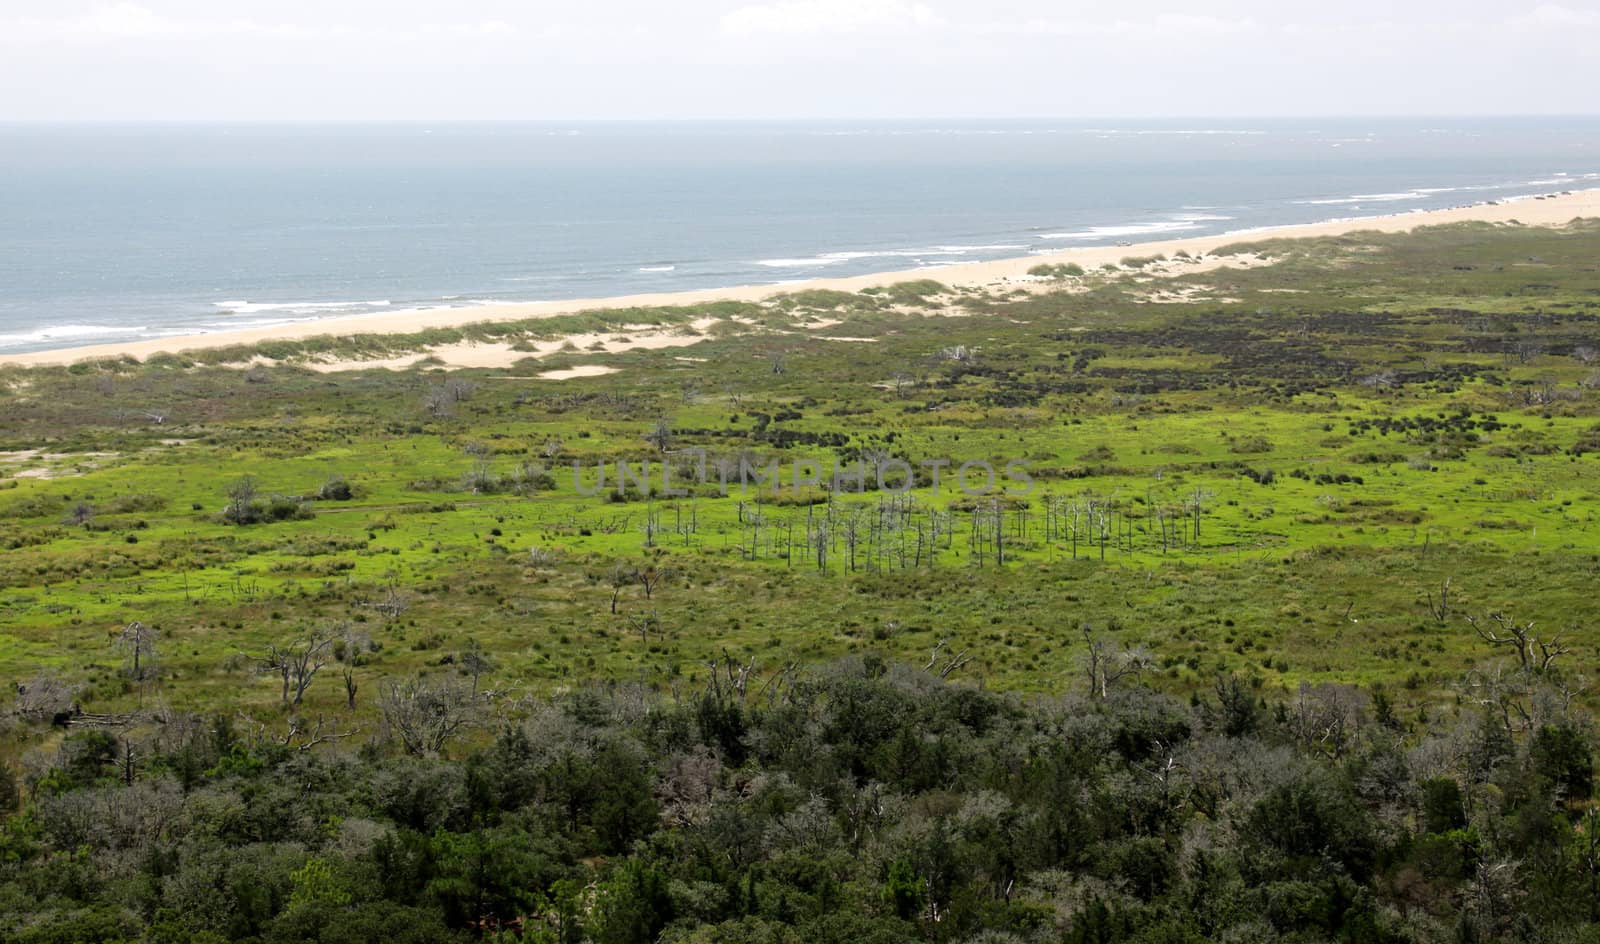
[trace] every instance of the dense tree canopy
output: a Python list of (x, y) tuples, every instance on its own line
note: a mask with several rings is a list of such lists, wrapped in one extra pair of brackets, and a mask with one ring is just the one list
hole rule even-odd
[(1537, 685), (1514, 692), (1515, 713), (1464, 705), (1457, 717), (1406, 730), (1356, 690), (1325, 685), (1275, 704), (1244, 680), (1226, 677), (1188, 704), (1142, 687), (1027, 699), (943, 680), (929, 672), (865, 657), (784, 676), (754, 694), (724, 684), (668, 695), (626, 685), (580, 687), (552, 699), (504, 706), (452, 755), (408, 751), (398, 737), (301, 751), (221, 720), (157, 716), (154, 734), (71, 728), (49, 759), (7, 779), (0, 869), (0, 933), (9, 941), (311, 941), (790, 942), (1046, 942), (1594, 940), (1600, 921), (1600, 818), (1590, 811), (1593, 761), (1588, 721)]

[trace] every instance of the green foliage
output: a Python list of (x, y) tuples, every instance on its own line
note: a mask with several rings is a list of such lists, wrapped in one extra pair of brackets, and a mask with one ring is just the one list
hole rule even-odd
[(593, 938), (599, 944), (646, 944), (656, 940), (673, 916), (671, 899), (667, 892), (667, 879), (661, 872), (641, 862), (629, 861), (622, 865), (613, 877), (600, 888), (596, 908), (596, 930)]
[[(1515, 859), (1544, 866), (1503, 889), (1519, 921), (1532, 928), (1581, 937), (1595, 909), (1574, 906), (1569, 891), (1593, 880), (1583, 853), (1593, 818), (1571, 820), (1552, 805), (1514, 799), (1521, 770), (1506, 766), (1496, 774), (1505, 803), (1479, 803), (1467, 828), (1458, 783), (1474, 781), (1470, 753), (1434, 753), (1436, 747), (1467, 743), (1480, 724), (1468, 713), (1414, 742), (1444, 775), (1417, 782), (1390, 730), (1358, 723), (1336, 745), (1305, 736), (1305, 714), (1345, 704), (1325, 689), (1322, 708), (1308, 708), (1306, 692), (1277, 694), (1238, 734), (1218, 730), (1216, 708), (1182, 702), (1127, 682), (1102, 695), (1082, 692), (1029, 699), (942, 680), (920, 667), (867, 658), (794, 670), (774, 698), (739, 697), (724, 674), (684, 699), (634, 686), (583, 686), (549, 699), (524, 699), (501, 714), (501, 729), (457, 758), (422, 758), (369, 746), (358, 753), (251, 750), (252, 763), (218, 764), (180, 789), (175, 772), (197, 765), (184, 755), (234, 754), (242, 747), (228, 724), (167, 714), (173, 733), (160, 742), (133, 732), (73, 734), (57, 769), (67, 774), (8, 819), (0, 836), (0, 934), (7, 940), (453, 941), (486, 938), (551, 942), (1215, 941), (1279, 936), (1304, 941), (1421, 941), (1467, 902), (1480, 902), (1495, 863)], [(1535, 782), (1567, 769), (1579, 746), (1555, 725), (1511, 737), (1510, 757), (1528, 756)], [(132, 781), (98, 775), (136, 737), (146, 752)], [(1479, 920), (1506, 921), (1511, 913), (1469, 904)]]
[(301, 868), (291, 873), (290, 877), (293, 887), (288, 903), (290, 909), (317, 904), (323, 904), (337, 907), (347, 905), (354, 899), (351, 892), (342, 886), (329, 863), (313, 857)]
[(1084, 268), (1078, 263), (1067, 263), (1065, 264), (1041, 264), (1029, 268), (1028, 274), (1038, 277), (1055, 279), (1076, 278), (1083, 277), (1086, 273)]
[[(243, 371), (215, 366), (260, 355), (247, 348), (0, 372), (6, 419), (0, 432), (0, 668), (17, 684), (0, 751), (16, 789), (0, 791), (0, 938), (199, 940), (708, 940), (809, 941), (1308, 940), (1581, 939), (1591, 892), (1592, 695), (1575, 681), (1597, 642), (1592, 616), (1600, 394), (1578, 352), (1595, 343), (1598, 227), (1466, 229), (1247, 246), (1250, 265), (1174, 277), (1148, 270), (1006, 295), (922, 281), (858, 293), (801, 292), (776, 301), (598, 312), (389, 338), (312, 338), (270, 348), (289, 363)], [(559, 352), (503, 370), (310, 371), (292, 360), (419, 353), (426, 344), (492, 339), (535, 354), (566, 333), (634, 331), (670, 327), (685, 347), (580, 354), (619, 374), (551, 382), (536, 374), (578, 358)], [(804, 486), (720, 495), (719, 468), (866, 460), (908, 462), (914, 488)], [(292, 715), (260, 668), (267, 647), (320, 629), (340, 638)], [(1523, 672), (1512, 650), (1487, 648), (1461, 617), (1509, 610), (1557, 653), (1553, 667)], [(951, 483), (960, 462), (1026, 458), (1033, 493), (976, 499)], [(614, 502), (616, 461), (648, 459), (688, 482), (703, 449), (709, 480), (671, 496), (658, 478)], [(159, 673), (128, 679), (115, 640), (134, 621), (159, 630)], [(161, 424), (106, 409), (114, 400), (163, 406)], [(383, 709), (384, 694), (410, 696), (411, 717)]]
[(1452, 778), (1433, 778), (1422, 783), (1424, 828), (1429, 833), (1441, 834), (1464, 828), (1467, 823), (1460, 787)]
[(1593, 795), (1594, 764), (1592, 742), (1586, 733), (1571, 723), (1543, 725), (1535, 734), (1532, 746), (1532, 759), (1536, 772), (1555, 786), (1569, 802), (1586, 801)]

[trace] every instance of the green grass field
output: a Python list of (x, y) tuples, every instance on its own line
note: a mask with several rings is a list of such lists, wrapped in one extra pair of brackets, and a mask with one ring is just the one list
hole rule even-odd
[[(1044, 281), (1045, 291), (994, 296), (921, 282), (858, 295), (807, 291), (774, 304), (605, 313), (392, 339), (331, 339), (52, 369), (0, 371), (0, 674), (20, 682), (45, 671), (82, 685), (85, 709), (112, 713), (158, 699), (177, 708), (272, 713), (280, 688), (253, 668), (267, 646), (336, 627), (369, 635), (375, 647), (357, 666), (363, 713), (380, 677), (459, 669), (474, 646), (490, 659), (482, 684), (502, 693), (546, 692), (589, 678), (638, 679), (666, 689), (703, 678), (712, 659), (754, 660), (761, 671), (863, 651), (919, 663), (967, 654), (957, 676), (1006, 690), (1058, 690), (1078, 681), (1085, 633), (1150, 651), (1154, 686), (1183, 693), (1235, 671), (1270, 689), (1327, 680), (1383, 687), (1412, 714), (1455, 705), (1461, 673), (1489, 654), (1464, 617), (1506, 612), (1563, 636), (1580, 671), (1598, 655), (1592, 601), (1600, 557), (1594, 514), (1600, 457), (1600, 225), (1551, 230), (1481, 225), (1236, 247), (1276, 263), (1154, 280), (1145, 271)], [(687, 475), (703, 453), (709, 463), (907, 462), (1026, 461), (1032, 492), (977, 500), (953, 485), (836, 494), (820, 488), (592, 496), (596, 463), (648, 459)], [(503, 370), (311, 371), (305, 359), (464, 340), (532, 341), (577, 330), (683, 325), (715, 317), (698, 344), (617, 354), (568, 351)], [(131, 680), (115, 636), (134, 620), (159, 630), (158, 673)], [(263, 506), (279, 495), (286, 521), (228, 524), (229, 488), (247, 476)], [(346, 696), (330, 668), (305, 695), (312, 710), (342, 709)], [(607, 376), (550, 382), (535, 373), (585, 364), (618, 368)], [(1183, 304), (1148, 303), (1152, 290), (1184, 291)], [(1448, 613), (1432, 607), (1448, 580)]]

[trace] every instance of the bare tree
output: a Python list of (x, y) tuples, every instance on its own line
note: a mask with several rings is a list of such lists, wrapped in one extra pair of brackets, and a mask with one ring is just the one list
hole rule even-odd
[(407, 753), (419, 756), (437, 754), (463, 729), (475, 722), (479, 700), (463, 685), (451, 679), (432, 680), (421, 678), (386, 681), (380, 689), (380, 710), (387, 727), (400, 741)]
[(664, 416), (658, 418), (651, 431), (644, 438), (659, 451), (665, 453), (670, 449), (675, 440), (670, 419)]
[(477, 695), (480, 676), (493, 670), (493, 661), (484, 651), (480, 643), (475, 638), (469, 640), (468, 648), (462, 653), (458, 660), (462, 670), (470, 676), (472, 681), (472, 692)]
[(462, 378), (449, 378), (441, 383), (430, 385), (423, 392), (423, 407), (435, 418), (446, 418), (454, 414), (456, 405), (470, 399), (476, 388), (474, 384)]
[(269, 734), (265, 724), (248, 716), (240, 715), (241, 720), (250, 732), (249, 737), (259, 744), (269, 743), (307, 753), (320, 744), (330, 743), (359, 734), (360, 728), (339, 729), (337, 723), (329, 724), (321, 714), (312, 723), (296, 714), (285, 719), (285, 729), (279, 734)]
[(972, 660), (968, 650), (964, 649), (952, 656), (942, 653), (948, 643), (948, 639), (941, 639), (932, 649), (929, 662), (923, 666), (924, 671), (936, 674), (940, 678), (947, 678), (953, 673), (968, 664)]
[(1520, 623), (1511, 617), (1491, 612), (1487, 617), (1492, 626), (1483, 625), (1473, 616), (1466, 617), (1467, 621), (1484, 641), (1493, 647), (1513, 649), (1517, 657), (1524, 676), (1544, 675), (1549, 673), (1556, 659), (1571, 652), (1570, 648), (1561, 643), (1561, 633), (1557, 632), (1547, 640), (1539, 639), (1533, 632), (1535, 622)]
[(1512, 351), (1518, 363), (1526, 364), (1544, 354), (1545, 348), (1543, 344), (1536, 339), (1518, 339), (1512, 346)]
[(396, 620), (408, 610), (410, 605), (410, 597), (391, 584), (387, 589), (383, 597), (378, 600), (361, 604), (377, 611), (390, 621)]
[(1082, 630), (1086, 645), (1085, 669), (1093, 697), (1105, 698), (1112, 687), (1125, 678), (1139, 679), (1152, 662), (1148, 653), (1139, 648), (1114, 648), (1103, 640), (1095, 638), (1091, 628), (1085, 624)]
[(365, 653), (372, 649), (371, 637), (363, 631), (347, 627), (336, 644), (334, 654), (341, 664), (340, 675), (346, 695), (347, 709), (354, 710), (359, 686), (356, 676), (355, 670), (362, 663)]
[(746, 663), (740, 664), (723, 648), (721, 660), (713, 660), (708, 663), (709, 672), (708, 681), (712, 695), (720, 700), (723, 694), (723, 681), (718, 671), (720, 667), (726, 675), (728, 688), (743, 702), (746, 697), (749, 681), (756, 668), (756, 659), (753, 655)]
[(154, 670), (156, 665), (159, 630), (134, 620), (116, 635), (116, 646), (127, 655), (129, 675), (134, 679), (141, 681), (146, 677), (146, 673)]
[(891, 381), (894, 394), (898, 398), (904, 397), (906, 388), (912, 384), (912, 377), (905, 371), (897, 371), (893, 376)]
[(1348, 686), (1325, 684), (1315, 686), (1302, 682), (1289, 708), (1288, 727), (1304, 749), (1322, 751), (1336, 758), (1342, 755), (1353, 739), (1360, 716), (1362, 697), (1359, 691)]
[(258, 660), (259, 670), (277, 675), (281, 680), (281, 701), (287, 704), (299, 705), (316, 675), (330, 660), (334, 636), (322, 631), (313, 631), (304, 637), (283, 645), (272, 645)]
[(1431, 591), (1427, 593), (1429, 612), (1438, 623), (1445, 623), (1451, 615), (1451, 578), (1446, 578), (1441, 586), (1437, 599)]
[(644, 591), (647, 600), (653, 599), (653, 594), (663, 582), (670, 580), (675, 576), (675, 572), (671, 568), (650, 566), (645, 568), (634, 570), (634, 577)]
[(659, 635), (661, 623), (656, 612), (653, 608), (649, 613), (639, 616), (630, 613), (625, 616), (634, 631), (639, 633), (642, 643), (647, 643), (651, 634)]
[(610, 611), (612, 615), (617, 614), (619, 598), (622, 590), (631, 585), (637, 580), (638, 569), (625, 564), (618, 564), (611, 570), (610, 579), (612, 590), (610, 605)]

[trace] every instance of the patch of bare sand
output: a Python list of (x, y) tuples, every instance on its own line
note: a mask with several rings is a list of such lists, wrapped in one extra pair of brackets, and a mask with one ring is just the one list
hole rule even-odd
[(551, 380), (563, 380), (602, 376), (620, 372), (619, 368), (602, 365), (582, 365), (569, 368), (541, 372), (536, 376), (540, 379)]
[(1207, 285), (1185, 285), (1174, 288), (1154, 290), (1140, 295), (1137, 300), (1145, 303), (1168, 304), (1184, 304), (1206, 302), (1223, 304), (1238, 303), (1240, 299), (1227, 296), (1218, 296), (1210, 294), (1215, 291), (1215, 287)]
[(0, 473), (8, 473), (12, 478), (22, 479), (26, 478), (46, 480), (77, 476), (100, 467), (101, 463), (88, 460), (116, 458), (117, 453), (51, 453), (36, 449), (0, 453)]
[(716, 323), (717, 319), (697, 319), (690, 326), (691, 333), (676, 333), (649, 326), (602, 333), (583, 333), (513, 345), (506, 343), (462, 343), (443, 345), (394, 357), (365, 360), (350, 358), (329, 360), (306, 364), (312, 369), (324, 373), (372, 369), (406, 370), (424, 363), (448, 369), (473, 368), (506, 368), (528, 358), (541, 359), (554, 354), (581, 352), (615, 354), (635, 350), (652, 350), (688, 346), (707, 340), (704, 330)]

